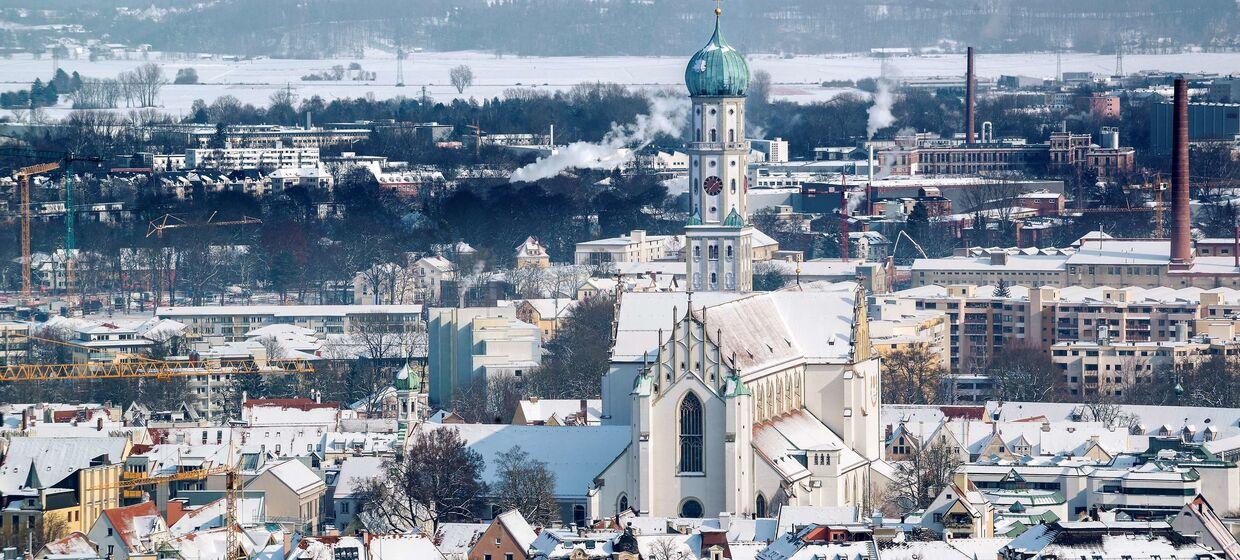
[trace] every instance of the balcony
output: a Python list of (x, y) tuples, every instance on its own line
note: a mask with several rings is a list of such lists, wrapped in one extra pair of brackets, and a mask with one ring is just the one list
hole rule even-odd
[(951, 530), (957, 530), (961, 529), (970, 530), (973, 528), (973, 521), (970, 516), (961, 514), (951, 514), (944, 517), (943, 522), (944, 527)]

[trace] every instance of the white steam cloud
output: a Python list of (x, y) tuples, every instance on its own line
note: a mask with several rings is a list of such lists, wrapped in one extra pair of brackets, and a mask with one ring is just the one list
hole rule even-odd
[(885, 79), (879, 79), (877, 83), (877, 90), (873, 97), (874, 104), (868, 109), (867, 138), (872, 139), (878, 130), (891, 126), (895, 123), (895, 118), (892, 112), (894, 101), (889, 82)]
[(690, 101), (686, 97), (655, 96), (650, 99), (650, 114), (638, 115), (634, 123), (623, 125), (613, 123), (610, 131), (597, 143), (578, 141), (513, 172), (509, 179), (513, 182), (530, 182), (552, 177), (567, 169), (616, 169), (633, 158), (635, 152), (643, 148), (661, 134), (679, 137), (687, 121), (691, 106)]

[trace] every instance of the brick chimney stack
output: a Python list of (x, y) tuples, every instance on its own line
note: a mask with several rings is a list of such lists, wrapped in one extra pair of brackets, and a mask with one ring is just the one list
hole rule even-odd
[(1174, 83), (1172, 157), (1172, 199), (1171, 266), (1184, 268), (1192, 264), (1190, 191), (1189, 183), (1188, 108), (1188, 94), (1187, 81), (1183, 78), (1177, 78)]
[(974, 60), (974, 47), (967, 47), (967, 60), (965, 113), (966, 143), (971, 144), (975, 142), (975, 86), (976, 82)]

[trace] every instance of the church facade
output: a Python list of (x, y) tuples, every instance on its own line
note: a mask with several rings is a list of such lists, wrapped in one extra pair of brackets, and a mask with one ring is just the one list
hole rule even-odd
[(630, 426), (629, 447), (598, 477), (590, 495), (594, 518), (605, 517), (630, 509), (644, 515), (671, 517), (713, 516), (723, 512), (745, 516), (771, 516), (783, 505), (806, 505), (872, 507), (872, 492), (890, 483), (879, 423), (879, 359), (871, 353), (864, 288), (855, 282), (806, 284), (768, 293), (752, 293), (753, 229), (747, 222), (745, 170), (749, 148), (744, 138), (744, 98), (750, 75), (743, 56), (723, 41), (716, 9), (716, 29), (708, 44), (690, 60), (685, 78), (693, 103), (693, 138), (690, 149), (691, 208), (686, 230), (686, 258), (691, 286), (686, 293), (620, 293), (611, 365), (603, 384), (603, 423)]
[(694, 517), (728, 512), (738, 515), (772, 516), (783, 505), (871, 506), (872, 490), (887, 486), (879, 420), (880, 364), (870, 352), (864, 291), (857, 283), (815, 283), (770, 293), (724, 295), (722, 301), (693, 294), (641, 293), (623, 294), (617, 328), (617, 347), (604, 386), (604, 423), (626, 423), (632, 431), (628, 449), (600, 475), (592, 500), (597, 517), (629, 509), (653, 516)]

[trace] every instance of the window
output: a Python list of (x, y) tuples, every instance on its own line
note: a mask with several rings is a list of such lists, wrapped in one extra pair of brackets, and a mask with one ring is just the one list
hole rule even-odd
[(755, 508), (755, 517), (760, 518), (766, 517), (767, 505), (765, 497), (761, 494), (759, 494), (756, 499)]
[[(703, 433), (702, 405), (695, 393), (688, 393), (680, 405), (679, 434), (680, 439), (679, 450), (680, 454), (679, 473), (698, 473), (703, 472)], [(714, 279), (712, 274), (712, 284)]]
[(511, 553), (505, 553), (505, 560), (514, 560), (514, 555)]
[(622, 494), (619, 498), (617, 512), (623, 512), (629, 510), (629, 505), (627, 495)]
[(703, 513), (703, 507), (701, 503), (695, 499), (689, 498), (681, 506), (680, 516), (684, 518), (700, 518)]

